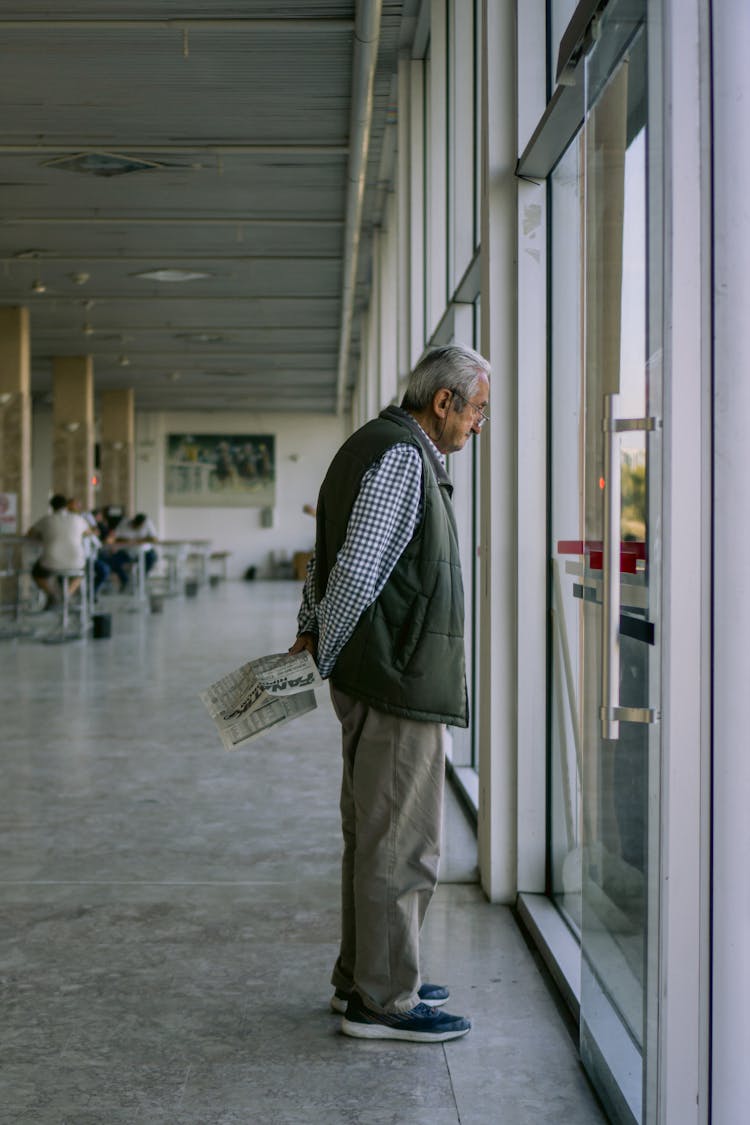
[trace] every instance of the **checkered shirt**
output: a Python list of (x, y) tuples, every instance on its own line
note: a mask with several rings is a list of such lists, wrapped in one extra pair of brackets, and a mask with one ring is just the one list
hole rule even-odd
[[(298, 621), (298, 631), (317, 633), (317, 664), (322, 677), (329, 676), (343, 647), (351, 636), (362, 614), (379, 596), (401, 555), (413, 536), (422, 514), (422, 457), (414, 446), (400, 443), (392, 446), (363, 476), (359, 492), (351, 511), (345, 541), (330, 573), (325, 594), (318, 604), (315, 597), (316, 573), (314, 555), (308, 565)], [(436, 455), (443, 464), (444, 456), (433, 446)]]

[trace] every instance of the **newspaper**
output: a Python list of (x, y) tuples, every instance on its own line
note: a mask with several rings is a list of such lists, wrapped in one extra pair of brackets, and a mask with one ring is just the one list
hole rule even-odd
[(228, 750), (234, 749), (277, 725), (289, 721), (316, 708), (315, 688), (323, 683), (310, 652), (305, 651), (294, 655), (287, 653), (268, 655), (249, 662), (224, 677), (200, 693), (200, 697), (216, 725), (224, 747)]

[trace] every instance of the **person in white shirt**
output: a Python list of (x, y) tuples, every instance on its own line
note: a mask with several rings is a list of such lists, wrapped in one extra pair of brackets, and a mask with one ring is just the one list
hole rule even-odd
[[(114, 533), (114, 544), (116, 548), (110, 559), (111, 570), (118, 576), (123, 591), (127, 588), (132, 563), (138, 559), (138, 552), (132, 549), (145, 544), (153, 544), (158, 541), (155, 526), (149, 517), (143, 513), (138, 513), (130, 519), (124, 518), (116, 527)], [(144, 552), (144, 562), (147, 575), (157, 561), (157, 551), (152, 547)]]
[[(91, 533), (89, 526), (80, 514), (67, 510), (67, 497), (56, 493), (50, 500), (51, 513), (43, 517), (28, 530), (27, 536), (42, 543), (42, 552), (31, 572), (35, 583), (47, 596), (46, 608), (51, 608), (59, 599), (59, 589), (54, 576), (62, 571), (75, 570), (84, 571), (86, 558), (84, 538)], [(80, 585), (81, 578), (77, 577), (70, 580), (69, 595), (74, 594)]]
[(103, 544), (99, 534), (99, 528), (94, 512), (83, 511), (81, 503), (76, 497), (68, 499), (67, 510), (81, 516), (89, 527), (89, 534), (84, 540), (84, 548), (87, 560), (93, 573), (93, 593), (95, 599), (101, 587), (109, 576), (111, 568), (103, 550)]

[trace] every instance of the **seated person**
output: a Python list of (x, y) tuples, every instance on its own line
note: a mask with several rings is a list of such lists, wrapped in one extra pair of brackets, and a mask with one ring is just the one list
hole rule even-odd
[(87, 560), (90, 559), (93, 572), (93, 592), (95, 600), (101, 587), (106, 581), (109, 576), (111, 568), (100, 537), (100, 530), (96, 512), (83, 512), (80, 501), (76, 498), (71, 498), (68, 502), (67, 507), (68, 511), (80, 514), (87, 524), (90, 530), (90, 536), (83, 540)]
[[(138, 552), (132, 548), (145, 544), (157, 542), (156, 530), (150, 518), (145, 513), (139, 513), (130, 519), (125, 518), (119, 522), (114, 531), (114, 549), (109, 559), (111, 569), (118, 577), (123, 591), (127, 589), (132, 563), (138, 560)], [(150, 548), (144, 552), (145, 571), (147, 575), (155, 564), (158, 557), (155, 548)]]
[[(59, 600), (59, 588), (53, 580), (55, 575), (61, 571), (85, 569), (86, 553), (83, 539), (91, 533), (90, 528), (81, 515), (74, 511), (68, 510), (66, 497), (56, 493), (50, 500), (51, 513), (43, 517), (28, 530), (27, 536), (42, 543), (42, 552), (32, 569), (31, 574), (36, 584), (46, 595), (45, 609), (52, 608)], [(81, 577), (70, 579), (69, 594), (73, 595), (80, 585)]]

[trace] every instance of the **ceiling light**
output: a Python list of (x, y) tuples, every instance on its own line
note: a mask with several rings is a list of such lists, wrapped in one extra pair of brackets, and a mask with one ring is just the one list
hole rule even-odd
[(130, 359), (125, 355), (121, 355), (118, 359), (118, 365), (122, 367), (126, 367), (130, 365)]
[(89, 336), (93, 335), (95, 331), (93, 327), (90, 323), (86, 322), (83, 326), (82, 331), (84, 335)]
[(31, 291), (36, 294), (43, 294), (46, 290), (46, 286), (40, 279), (35, 279), (32, 283), (31, 287)]
[(42, 255), (43, 251), (36, 249), (28, 249), (24, 250), (18, 251), (13, 254), (14, 258), (19, 260), (34, 259), (38, 258)]
[(223, 342), (224, 336), (217, 334), (211, 334), (207, 332), (187, 332), (176, 334), (175, 338), (180, 339), (204, 343), (216, 343)]
[(71, 280), (77, 285), (84, 285), (90, 278), (90, 274), (85, 272), (74, 272), (68, 275)]
[(176, 269), (158, 269), (139, 273), (134, 276), (165, 283), (176, 282), (183, 282), (211, 277), (212, 275), (208, 273), (195, 271)]

